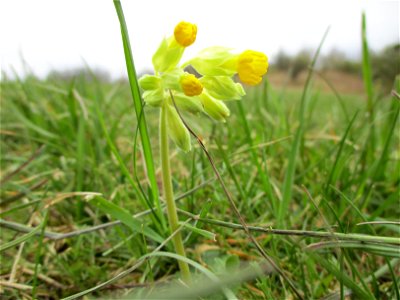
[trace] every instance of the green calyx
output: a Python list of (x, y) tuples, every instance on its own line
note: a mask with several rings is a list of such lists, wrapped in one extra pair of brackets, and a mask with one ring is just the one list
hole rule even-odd
[(239, 100), (246, 94), (244, 90), (242, 85), (233, 81), (231, 77), (227, 76), (203, 76), (200, 80), (204, 87), (211, 96), (220, 100)]
[(175, 108), (169, 104), (164, 104), (164, 107), (161, 109), (166, 109), (167, 121), (168, 133), (170, 137), (173, 141), (179, 148), (185, 152), (189, 152), (191, 149), (190, 136), (189, 132), (183, 123), (178, 113)]
[(231, 48), (221, 47), (211, 47), (203, 50), (194, 58), (183, 64), (183, 66), (192, 65), (196, 70), (199, 74), (206, 76), (233, 76), (236, 72), (238, 55), (231, 53)]
[(185, 48), (178, 44), (174, 38), (170, 37), (169, 39), (164, 38), (159, 47), (153, 56), (152, 60), (155, 71), (160, 72), (164, 72), (169, 71), (175, 68), (178, 64), (184, 52)]
[(228, 108), (222, 101), (215, 99), (211, 96), (206, 93), (202, 93), (200, 96), (201, 101), (203, 105), (205, 112), (212, 118), (217, 121), (222, 122), (226, 122), (226, 118), (230, 116), (230, 111)]

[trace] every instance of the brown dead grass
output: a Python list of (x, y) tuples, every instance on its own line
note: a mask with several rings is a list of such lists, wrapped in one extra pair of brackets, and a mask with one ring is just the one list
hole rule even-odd
[[(325, 71), (321, 72), (316, 72), (314, 78), (314, 87), (323, 91), (332, 92), (332, 90), (326, 82), (326, 80), (336, 89), (338, 93), (343, 94), (364, 94), (364, 89), (363, 82), (361, 77), (354, 74), (350, 74), (342, 72), (336, 71)], [(271, 84), (276, 87), (280, 87), (286, 84), (288, 88), (297, 89), (303, 89), (307, 76), (307, 70), (301, 73), (296, 80), (290, 80), (289, 74), (286, 72), (271, 70), (268, 74), (268, 78)], [(327, 80), (322, 79), (324, 78)]]

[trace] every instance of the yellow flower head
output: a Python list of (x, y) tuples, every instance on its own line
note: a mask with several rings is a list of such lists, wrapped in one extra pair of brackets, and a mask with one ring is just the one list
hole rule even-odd
[(247, 50), (240, 54), (238, 59), (237, 70), (240, 80), (244, 83), (251, 85), (256, 85), (260, 83), (263, 75), (267, 72), (268, 66), (268, 58), (264, 53), (251, 50)]
[(180, 80), (180, 84), (185, 95), (188, 96), (196, 96), (201, 94), (203, 90), (203, 86), (199, 80), (192, 74), (186, 74), (182, 76)]
[(194, 24), (187, 22), (182, 21), (175, 27), (174, 34), (175, 39), (178, 43), (179, 44), (184, 47), (187, 47), (194, 43), (196, 39), (197, 31), (197, 26)]
[[(216, 121), (225, 122), (231, 113), (224, 101), (239, 100), (246, 94), (242, 84), (255, 85), (259, 84), (268, 69), (268, 59), (266, 55), (260, 52), (249, 50), (239, 53), (232, 51), (234, 49), (219, 46), (206, 48), (193, 58), (181, 64), (180, 61), (186, 48), (195, 42), (197, 33), (197, 26), (191, 23), (181, 21), (175, 28), (173, 35), (163, 39), (152, 58), (155, 74), (142, 76), (139, 80), (139, 84), (143, 91), (142, 95), (145, 102), (154, 107), (159, 107), (167, 110), (167, 124), (169, 135), (178, 147), (186, 152), (190, 150), (190, 135), (188, 130), (184, 125), (178, 113), (180, 110), (192, 113), (204, 113)], [(185, 72), (186, 66), (191, 66), (201, 77)], [(242, 83), (237, 83), (233, 77), (237, 74)]]

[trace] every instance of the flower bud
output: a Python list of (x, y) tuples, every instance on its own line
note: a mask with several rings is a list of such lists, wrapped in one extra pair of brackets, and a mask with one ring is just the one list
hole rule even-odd
[(237, 55), (232, 54), (230, 48), (222, 47), (210, 47), (203, 50), (194, 58), (183, 64), (183, 66), (191, 65), (195, 68), (197, 72), (203, 75), (216, 76), (233, 76), (236, 72), (236, 61)]
[(204, 87), (211, 96), (220, 100), (237, 100), (241, 99), (241, 97), (245, 95), (245, 91), (240, 83), (235, 83), (230, 76), (203, 76), (200, 80)]
[(175, 27), (174, 34), (175, 39), (181, 46), (186, 47), (191, 46), (189, 45), (193, 44), (196, 39), (197, 31), (197, 25), (182, 21)]
[(178, 93), (174, 94), (174, 100), (180, 111), (186, 111), (191, 113), (195, 113), (204, 112), (204, 110), (200, 98), (196, 96), (193, 97), (187, 96), (181, 93)]
[(149, 90), (144, 92), (143, 94), (143, 98), (146, 103), (154, 107), (161, 107), (162, 104), (165, 98), (165, 94), (163, 89), (157, 89), (153, 90)]
[(229, 109), (227, 107), (222, 101), (214, 99), (209, 95), (206, 93), (202, 93), (200, 96), (205, 112), (212, 118), (217, 121), (224, 122), (225, 122), (227, 117), (229, 117), (230, 113)]
[(149, 90), (153, 90), (158, 89), (162, 87), (162, 80), (160, 77), (153, 75), (143, 75), (138, 81), (141, 88), (146, 91)]
[(256, 85), (260, 83), (263, 75), (267, 72), (268, 68), (268, 58), (264, 53), (251, 50), (247, 50), (239, 55), (237, 65), (237, 70), (240, 80), (244, 83), (251, 85)]
[(168, 104), (166, 104), (165, 107), (167, 115), (167, 122), (168, 132), (170, 137), (174, 142), (177, 146), (185, 152), (191, 151), (190, 134), (180, 118), (175, 108)]
[(196, 96), (201, 94), (203, 90), (203, 86), (199, 80), (192, 74), (186, 74), (181, 77), (180, 81), (181, 87), (183, 91), (186, 96)]

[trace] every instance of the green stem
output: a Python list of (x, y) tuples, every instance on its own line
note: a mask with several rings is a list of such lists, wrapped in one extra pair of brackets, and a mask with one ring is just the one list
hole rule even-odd
[[(169, 150), (167, 128), (167, 112), (165, 107), (163, 106), (160, 113), (160, 146), (161, 156), (162, 172), (163, 190), (164, 196), (167, 206), (167, 212), (170, 229), (171, 233), (178, 229), (179, 225), (177, 212), (175, 204), (172, 185), (170, 164), (169, 157)], [(186, 257), (185, 250), (180, 232), (177, 232), (173, 239), (173, 243), (177, 254)], [(179, 260), (179, 267), (182, 275), (182, 279), (187, 283), (190, 283), (191, 279), (189, 267), (187, 263), (183, 261)]]

